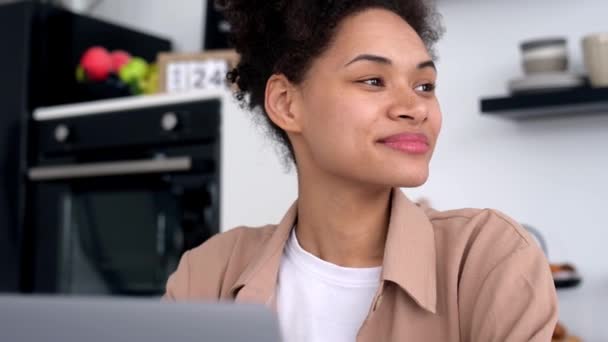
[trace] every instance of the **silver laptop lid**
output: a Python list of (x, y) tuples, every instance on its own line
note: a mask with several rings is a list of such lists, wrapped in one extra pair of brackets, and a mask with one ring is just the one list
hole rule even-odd
[(276, 342), (280, 341), (278, 326), (275, 315), (266, 308), (258, 305), (203, 303), (166, 303), (147, 299), (49, 297), (30, 297), (0, 296), (0, 341), (21, 342), (70, 342), (74, 341), (99, 342), (134, 342), (138, 341), (153, 342), (190, 342), (217, 341), (238, 342), (253, 341)]

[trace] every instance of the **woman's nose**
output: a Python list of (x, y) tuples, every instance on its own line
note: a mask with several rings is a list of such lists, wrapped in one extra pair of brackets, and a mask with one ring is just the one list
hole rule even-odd
[(428, 119), (428, 107), (425, 103), (413, 89), (402, 90), (395, 94), (394, 101), (390, 107), (388, 113), (389, 117), (393, 120), (400, 121), (405, 120), (409, 121), (412, 125), (419, 125)]

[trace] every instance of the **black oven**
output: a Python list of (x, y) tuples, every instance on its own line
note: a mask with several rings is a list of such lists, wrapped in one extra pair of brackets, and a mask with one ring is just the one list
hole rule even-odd
[(153, 296), (162, 294), (168, 275), (174, 270), (182, 252), (198, 245), (219, 231), (220, 175), (220, 101), (215, 97), (158, 95), (150, 97), (104, 101), (88, 104), (42, 109), (36, 112), (28, 128), (28, 158), (25, 221), (21, 236), (21, 291), (28, 293), (60, 293), (64, 294)]
[(159, 52), (172, 51), (172, 45), (169, 40), (68, 11), (56, 5), (61, 1), (14, 1), (0, 0), (0, 74), (2, 78), (0, 85), (0, 190), (0, 268), (0, 292), (16, 292), (18, 288), (18, 227), (22, 226), (23, 208), (23, 184), (21, 176), (23, 169), (21, 161), (22, 151), (21, 130), (25, 127), (20, 123), (29, 117), (33, 108), (86, 101), (119, 92), (111, 82), (97, 84), (79, 83), (74, 76), (75, 68), (85, 50), (91, 46), (100, 45), (110, 50), (122, 49), (151, 62), (155, 60)]

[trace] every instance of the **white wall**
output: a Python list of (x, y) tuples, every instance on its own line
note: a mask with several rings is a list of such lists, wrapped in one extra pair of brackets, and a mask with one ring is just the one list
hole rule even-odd
[(230, 95), (225, 95), (224, 102), (222, 133), (223, 141), (222, 184), (221, 225), (222, 231), (241, 225), (256, 226), (278, 222), (297, 196), (297, 185), (294, 172), (287, 173), (271, 140), (265, 137), (264, 127), (254, 123), (251, 113), (242, 111)]
[(576, 263), (586, 275), (608, 280), (608, 250), (603, 246), (608, 236), (603, 218), (603, 211), (608, 203), (608, 180), (605, 176), (608, 165), (608, 115), (579, 115), (563, 118), (550, 118), (521, 122), (482, 116), (479, 111), (479, 97), (506, 94), (506, 83), (510, 78), (521, 76), (519, 42), (528, 38), (548, 36), (566, 36), (569, 41), (573, 70), (583, 71), (579, 39), (585, 34), (605, 29), (605, 14), (608, 10), (608, 2), (601, 0), (572, 1), (562, 0), (511, 1), (447, 1), (440, 4), (447, 32), (439, 47), (439, 97), (444, 111), (444, 126), (440, 142), (432, 167), (432, 176), (425, 186), (410, 193), (428, 195), (434, 204), (441, 209), (465, 206), (499, 208), (520, 221), (531, 224), (545, 233), (553, 261), (568, 261)]
[[(447, 31), (439, 46), (439, 98), (444, 112), (444, 127), (433, 163), (430, 181), (422, 188), (409, 191), (412, 196), (427, 195), (438, 209), (469, 206), (498, 208), (520, 221), (538, 228), (546, 237), (551, 262), (573, 262), (584, 275), (584, 288), (561, 293), (561, 318), (573, 332), (582, 335), (586, 341), (603, 341), (608, 339), (608, 329), (600, 319), (597, 308), (608, 303), (608, 225), (604, 217), (608, 201), (608, 112), (598, 115), (577, 115), (561, 118), (546, 118), (533, 121), (519, 122), (482, 116), (479, 110), (479, 97), (507, 94), (506, 83), (511, 78), (521, 76), (519, 42), (529, 38), (548, 36), (565, 36), (569, 42), (572, 71), (583, 72), (580, 38), (586, 34), (608, 29), (605, 18), (608, 11), (608, 0), (571, 1), (567, 0), (501, 1), (450, 0), (439, 3)], [(591, 308), (595, 308), (595, 317), (591, 313)]]
[[(162, 0), (103, 0), (88, 14), (102, 19), (149, 33), (169, 38), (173, 41), (175, 51), (190, 52), (201, 50), (202, 45), (203, 20), (206, 2), (199, 0), (176, 0), (172, 1)], [(72, 6), (78, 10), (85, 8), (92, 4), (91, 0), (67, 0), (73, 2)]]

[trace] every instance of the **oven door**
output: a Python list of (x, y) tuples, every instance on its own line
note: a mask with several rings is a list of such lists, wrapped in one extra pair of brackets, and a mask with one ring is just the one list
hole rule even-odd
[(28, 174), (32, 184), (27, 212), (29, 223), (24, 237), (23, 252), (24, 263), (22, 288), (25, 292), (44, 293), (134, 295), (162, 295), (167, 278), (174, 269), (183, 252), (201, 243), (219, 231), (219, 192), (217, 174), (193, 170), (187, 158), (172, 158), (167, 160), (155, 160), (39, 168), (31, 169)]

